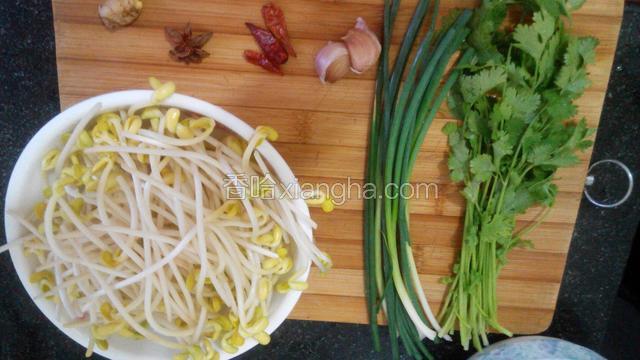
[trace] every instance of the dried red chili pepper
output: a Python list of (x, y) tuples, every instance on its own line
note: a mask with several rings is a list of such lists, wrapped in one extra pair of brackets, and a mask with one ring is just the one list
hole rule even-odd
[(294, 57), (298, 57), (291, 44), (289, 37), (287, 28), (282, 9), (272, 3), (268, 3), (262, 7), (262, 14), (266, 27), (285, 48), (288, 54)]
[(272, 64), (280, 65), (286, 63), (288, 59), (288, 54), (278, 40), (267, 30), (254, 25), (250, 23), (244, 23), (247, 26), (266, 57)]
[(245, 60), (253, 64), (261, 67), (270, 72), (277, 73), (275, 74), (283, 75), (281, 69), (276, 65), (269, 61), (265, 54), (252, 50), (244, 50), (244, 56)]

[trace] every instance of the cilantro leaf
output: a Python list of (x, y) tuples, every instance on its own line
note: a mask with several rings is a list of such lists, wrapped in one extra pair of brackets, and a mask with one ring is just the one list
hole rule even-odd
[(505, 212), (512, 214), (520, 214), (525, 212), (529, 207), (533, 205), (534, 201), (533, 197), (526, 186), (521, 186), (514, 190), (512, 188), (505, 192), (504, 203), (504, 208)]
[(523, 119), (526, 123), (530, 122), (538, 108), (540, 104), (540, 95), (523, 90), (518, 90), (512, 87), (508, 87), (503, 94), (503, 102), (507, 104), (512, 108), (513, 116)]
[(573, 148), (572, 150), (567, 150), (556, 153), (553, 157), (540, 164), (545, 165), (549, 165), (559, 167), (563, 167), (575, 165), (580, 162), (576, 155), (572, 152)]
[(490, 131), (488, 126), (485, 120), (481, 118), (479, 114), (475, 111), (470, 111), (465, 119), (465, 124), (470, 133), (474, 135), (478, 135), (484, 137), (490, 136)]
[(586, 88), (591, 85), (591, 81), (587, 77), (587, 73), (583, 68), (572, 73), (567, 83), (563, 85), (563, 90), (569, 93), (572, 98), (576, 98), (582, 94)]
[(491, 155), (487, 154), (480, 154), (473, 158), (470, 162), (470, 170), (474, 175), (474, 179), (480, 181), (486, 181), (495, 173), (496, 169), (492, 161)]
[[(464, 236), (464, 240), (465, 244), (471, 246), (475, 246), (478, 242), (478, 235), (475, 231), (471, 231), (472, 228), (468, 229), (470, 230), (465, 231)], [(456, 272), (455, 270), (454, 273)]]
[(557, 186), (549, 181), (545, 181), (540, 183), (536, 184), (530, 188), (530, 192), (536, 202), (544, 205), (549, 207), (553, 206), (558, 191)]
[(442, 277), (439, 279), (439, 283), (444, 285), (448, 285), (453, 283), (453, 278), (450, 276), (446, 276), (448, 277)]
[(588, 133), (588, 129), (586, 124), (586, 120), (587, 119), (583, 118), (573, 126), (568, 124), (568, 127), (572, 129), (571, 135), (563, 147), (571, 151), (576, 148), (581, 141), (586, 137)]
[(556, 28), (556, 18), (550, 15), (544, 9), (533, 14), (533, 23), (530, 25), (520, 24), (516, 27), (512, 38), (515, 40), (515, 46), (531, 56), (536, 62), (540, 59), (545, 48), (547, 42), (553, 34)]
[(595, 61), (595, 48), (598, 43), (597, 39), (590, 37), (577, 38), (573, 37), (569, 39), (564, 56), (564, 62), (556, 78), (555, 83), (561, 90), (573, 99), (581, 95), (584, 91), (591, 83), (587, 76), (585, 65)]
[(560, 52), (560, 47), (562, 35), (560, 32), (556, 32), (548, 41), (539, 62), (538, 76), (535, 86), (547, 83), (553, 77)]
[(527, 124), (523, 118), (515, 116), (514, 115), (503, 124), (502, 130), (509, 134), (509, 143), (514, 147), (520, 140), (527, 127)]
[(527, 160), (531, 163), (535, 165), (541, 165), (550, 159), (552, 154), (555, 148), (549, 144), (545, 143), (541, 143), (534, 146), (529, 153)]
[(582, 140), (576, 145), (576, 149), (583, 151), (588, 149), (593, 146), (594, 142), (591, 140)]
[(502, 61), (503, 57), (498, 50), (493, 40), (493, 36), (505, 19), (507, 14), (507, 5), (505, 1), (499, 0), (488, 0), (482, 2), (481, 6), (476, 10), (470, 22), (470, 27), (472, 30), (467, 40), (476, 50), (481, 61), (485, 62), (491, 60), (498, 61)]
[(469, 150), (467, 147), (461, 132), (461, 128), (451, 121), (445, 125), (442, 130), (448, 137), (449, 145), (451, 149), (451, 153), (448, 159), (448, 167), (450, 171), (450, 177), (455, 182), (463, 181), (467, 172), (467, 169), (469, 157)]
[(578, 52), (582, 58), (584, 64), (591, 64), (595, 62), (595, 49), (599, 43), (597, 39), (593, 37), (581, 37), (577, 39), (578, 45)]
[(454, 122), (448, 122), (443, 126), (442, 131), (445, 135), (449, 135), (453, 133), (458, 131), (459, 126)]
[(494, 106), (489, 116), (489, 126), (493, 131), (498, 131), (504, 123), (510, 119), (512, 114), (512, 109), (509, 105), (504, 102), (500, 102)]
[(490, 90), (505, 82), (507, 78), (504, 68), (492, 67), (480, 71), (474, 75), (470, 76), (462, 76), (460, 79), (460, 89), (463, 97), (466, 102), (471, 104)]
[(464, 119), (464, 113), (466, 105), (461, 94), (460, 95), (459, 86), (455, 85), (449, 93), (447, 100), (447, 107), (451, 114), (456, 118), (461, 120)]
[(497, 244), (504, 245), (508, 244), (511, 240), (513, 231), (515, 224), (512, 217), (503, 215), (496, 214), (491, 221), (483, 222), (480, 231), (480, 240), (488, 242), (496, 242)]
[(526, 86), (530, 80), (532, 76), (525, 67), (516, 66), (516, 63), (510, 62), (506, 64), (507, 73), (509, 80), (514, 86)]
[(567, 0), (566, 2), (566, 6), (567, 10), (571, 12), (574, 11), (578, 10), (584, 3), (587, 0)]
[(466, 185), (464, 189), (461, 192), (464, 197), (468, 201), (472, 203), (477, 203), (479, 191), (479, 188), (480, 182), (476, 181), (471, 181), (470, 183)]
[(498, 169), (501, 161), (504, 156), (512, 154), (512, 145), (509, 139), (509, 134), (503, 131), (497, 134), (498, 139), (493, 142), (492, 146), (493, 154), (493, 163), (495, 168)]
[(550, 117), (554, 121), (558, 122), (563, 121), (572, 117), (576, 114), (577, 110), (576, 106), (572, 104), (570, 97), (565, 96), (561, 95), (559, 91), (553, 90), (549, 90), (551, 91), (546, 91), (543, 95), (547, 103), (546, 105), (545, 114)]
[(555, 17), (559, 17), (561, 15), (568, 15), (567, 10), (564, 1), (552, 0), (535, 0), (540, 7), (540, 8), (545, 10), (551, 15)]

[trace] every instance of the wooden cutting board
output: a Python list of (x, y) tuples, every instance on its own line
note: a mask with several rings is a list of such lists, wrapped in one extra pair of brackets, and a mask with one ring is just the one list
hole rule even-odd
[[(377, 31), (381, 28), (383, 0), (277, 0), (284, 10), (298, 58), (292, 58), (283, 68), (285, 77), (275, 76), (245, 62), (242, 57), (243, 49), (258, 49), (243, 23), (249, 21), (261, 25), (261, 0), (226, 1), (200, 0), (179, 1), (145, 0), (143, 13), (133, 26), (110, 33), (103, 27), (97, 15), (97, 0), (53, 0), (59, 85), (61, 105), (63, 109), (85, 98), (110, 91), (147, 87), (148, 75), (175, 81), (180, 92), (204, 99), (227, 109), (254, 126), (271, 125), (282, 134), (276, 146), (302, 182), (363, 182), (366, 143), (375, 73), (370, 71), (359, 77), (352, 76), (328, 87), (321, 85), (313, 69), (315, 53), (329, 40), (339, 39), (360, 15)], [(535, 245), (535, 250), (516, 249), (509, 255), (510, 261), (501, 273), (498, 288), (501, 323), (516, 333), (536, 333), (548, 328), (552, 318), (583, 187), (583, 181), (590, 157), (588, 153), (581, 155), (581, 165), (559, 171), (557, 183), (559, 188), (557, 203), (546, 222), (530, 235)], [(449, 180), (446, 166), (447, 142), (440, 129), (451, 116), (441, 111), (427, 137), (415, 169), (413, 180), (438, 184), (438, 197), (413, 201), (411, 221), (416, 262), (430, 302), (438, 311), (445, 289), (437, 280), (449, 274), (460, 240), (463, 200)], [(315, 234), (320, 247), (331, 254), (336, 265), (328, 274), (322, 275), (313, 269), (310, 284), (290, 317), (298, 319), (361, 323), (367, 322), (363, 288), (362, 233), (362, 201), (353, 198), (328, 215), (314, 208), (312, 215), (320, 226)], [(587, 0), (585, 6), (575, 14), (573, 28), (576, 33), (596, 35), (600, 40), (596, 65), (590, 68), (593, 85), (578, 102), (591, 127), (597, 127), (617, 41), (623, 6), (623, 0)], [(190, 21), (196, 31), (209, 30), (215, 34), (205, 49), (213, 54), (201, 64), (188, 66), (172, 61), (167, 54), (169, 46), (164, 37), (163, 26), (180, 27)], [(405, 27), (416, 1), (405, 0), (399, 14), (399, 26)], [(470, 0), (442, 1), (443, 14), (455, 7), (474, 7), (478, 2)], [(535, 209), (521, 217), (520, 225), (526, 224), (540, 211)], [(399, 43), (403, 31), (395, 31), (394, 43)]]

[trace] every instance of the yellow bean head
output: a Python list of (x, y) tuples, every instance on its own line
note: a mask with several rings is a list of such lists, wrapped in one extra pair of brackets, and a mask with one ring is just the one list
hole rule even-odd
[(260, 134), (265, 138), (270, 141), (275, 141), (277, 140), (279, 136), (277, 131), (273, 128), (268, 126), (258, 126), (256, 129), (256, 133)]
[(45, 155), (41, 163), (41, 168), (43, 171), (47, 171), (52, 169), (55, 167), (60, 151), (57, 149), (52, 149)]
[(42, 270), (44, 271), (35, 272), (30, 275), (29, 279), (30, 283), (38, 283), (42, 281), (42, 280), (46, 280), (51, 283), (55, 282), (54, 281), (54, 276), (52, 272), (47, 270)]
[(188, 121), (184, 121), (179, 122), (176, 127), (176, 134), (178, 138), (183, 139), (189, 139), (194, 137), (194, 134), (192, 130), (188, 127)]
[(264, 346), (269, 344), (271, 339), (269, 334), (263, 331), (263, 332), (257, 334), (253, 336), (256, 341), (260, 344)]
[(165, 117), (165, 122), (167, 130), (171, 133), (175, 133), (176, 132), (176, 128), (178, 124), (180, 116), (180, 110), (176, 108), (171, 108), (166, 112)]
[(37, 219), (39, 220), (43, 220), (46, 207), (46, 203), (42, 202), (37, 202), (39, 203), (36, 203), (33, 209), (34, 214)]
[(152, 102), (156, 103), (160, 103), (166, 99), (174, 93), (176, 88), (174, 82), (170, 81), (169, 81), (156, 88), (153, 94), (152, 101)]
[(260, 300), (266, 300), (271, 290), (271, 283), (269, 279), (264, 277), (259, 280), (258, 293), (258, 295)]
[(287, 256), (288, 252), (287, 248), (283, 247), (281, 247), (277, 249), (276, 252), (280, 258), (285, 258)]
[(80, 134), (78, 138), (77, 147), (81, 149), (87, 148), (93, 146), (93, 141), (89, 133), (85, 130), (83, 130)]
[(202, 118), (194, 119), (189, 121), (189, 125), (190, 129), (194, 130), (199, 129), (208, 130), (214, 127), (215, 123), (212, 119), (205, 117), (200, 117)]
[(155, 90), (156, 89), (160, 88), (162, 85), (162, 83), (155, 77), (149, 77), (148, 79), (150, 87)]
[(323, 202), (321, 206), (322, 210), (325, 212), (332, 212), (335, 208), (335, 204), (331, 198), (327, 197)]
[(236, 137), (231, 135), (227, 135), (223, 140), (224, 144), (228, 146), (231, 150), (237, 154), (237, 155), (242, 156), (242, 155), (244, 151), (245, 145), (243, 141)]
[(140, 116), (134, 115), (135, 116), (130, 116), (126, 121), (124, 127), (125, 130), (133, 134), (135, 134), (141, 129), (142, 125), (142, 120)]
[(146, 107), (142, 112), (140, 116), (140, 118), (144, 120), (148, 120), (162, 117), (162, 112), (156, 107)]
[(107, 340), (101, 339), (96, 339), (95, 342), (96, 346), (100, 349), (104, 351), (108, 350), (109, 346)]

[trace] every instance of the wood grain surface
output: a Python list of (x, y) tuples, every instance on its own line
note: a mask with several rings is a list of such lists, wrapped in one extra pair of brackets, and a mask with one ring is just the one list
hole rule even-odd
[[(275, 127), (282, 136), (275, 145), (302, 182), (316, 183), (361, 184), (363, 180), (368, 127), (374, 82), (374, 70), (359, 76), (352, 75), (330, 86), (322, 85), (313, 71), (314, 55), (328, 40), (337, 40), (352, 26), (356, 17), (362, 16), (375, 31), (381, 30), (383, 0), (277, 0), (284, 10), (293, 44), (298, 54), (283, 67), (284, 77), (275, 76), (243, 61), (242, 50), (258, 48), (243, 24), (248, 21), (262, 25), (260, 10), (263, 0), (222, 1), (212, 0), (171, 1), (167, 0), (145, 0), (142, 14), (133, 26), (110, 33), (103, 27), (97, 15), (97, 0), (53, 0), (60, 99), (63, 109), (85, 98), (102, 93), (126, 89), (147, 88), (148, 76), (175, 81), (179, 91), (224, 107), (253, 126), (268, 125)], [(590, 156), (589, 152), (581, 155), (581, 165), (558, 172), (558, 202), (545, 222), (529, 236), (536, 246), (533, 250), (516, 249), (509, 256), (510, 262), (501, 273), (498, 285), (500, 322), (515, 333), (537, 333), (547, 328), (552, 319)], [(461, 214), (464, 203), (457, 186), (450, 182), (446, 169), (447, 139), (439, 130), (452, 117), (443, 110), (438, 114), (422, 148), (412, 181), (437, 184), (438, 192), (411, 202), (411, 222), (416, 262), (430, 302), (438, 311), (445, 289), (437, 280), (449, 274), (460, 242)], [(302, 296), (291, 317), (297, 319), (360, 323), (367, 322), (363, 293), (362, 234), (362, 201), (352, 197), (330, 215), (313, 208), (312, 214), (320, 226), (315, 234), (320, 247), (331, 254), (335, 264), (333, 271), (323, 275), (312, 269), (309, 289)], [(623, 5), (623, 0), (589, 0), (573, 17), (573, 31), (578, 34), (592, 34), (600, 39), (595, 65), (590, 68), (593, 85), (578, 102), (581, 113), (592, 127), (597, 127), (618, 37)], [(212, 54), (201, 64), (189, 66), (175, 62), (168, 57), (169, 46), (164, 37), (163, 26), (180, 27), (190, 21), (196, 31), (214, 31), (213, 39), (204, 48)], [(405, 0), (398, 15), (398, 27), (405, 28), (417, 0)], [(454, 0), (443, 2), (441, 12), (446, 13), (453, 8), (477, 6), (477, 1)], [(526, 225), (541, 209), (533, 209), (519, 219), (519, 226)], [(396, 47), (404, 31), (395, 31), (393, 42)]]

